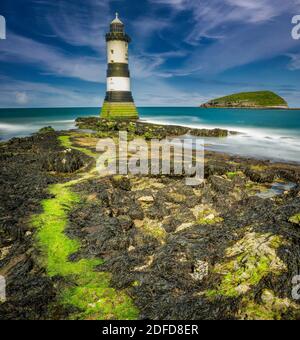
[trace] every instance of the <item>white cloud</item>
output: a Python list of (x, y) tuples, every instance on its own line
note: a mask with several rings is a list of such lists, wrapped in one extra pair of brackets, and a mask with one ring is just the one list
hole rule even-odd
[(147, 43), (147, 40), (145, 40), (155, 33), (158, 33), (163, 30), (172, 26), (172, 22), (171, 17), (167, 18), (163, 18), (153, 17), (150, 16), (146, 17), (142, 17), (138, 18), (132, 22), (132, 25), (134, 29), (135, 33), (135, 40), (138, 39), (140, 43)]
[(16, 100), (17, 104), (24, 105), (26, 105), (28, 103), (29, 99), (26, 93), (24, 92), (16, 92)]
[(288, 66), (289, 69), (293, 71), (296, 70), (300, 70), (300, 54), (289, 54), (286, 56), (290, 57), (291, 60)]
[[(154, 3), (168, 5), (178, 13), (188, 10), (191, 14), (191, 29), (184, 40), (194, 47), (189, 57), (181, 71), (191, 75), (204, 75), (208, 73), (218, 73), (228, 69), (269, 58), (273, 58), (285, 54), (292, 49), (299, 46), (290, 38), (291, 26), (290, 22), (291, 16), (299, 10), (299, 0), (255, 0), (197, 0), (193, 1), (185, 0), (148, 0)], [(204, 38), (214, 38), (210, 46), (202, 46), (200, 41)]]
[(193, 72), (196, 68), (201, 74), (212, 73), (217, 73), (239, 66), (245, 65), (250, 63), (273, 58), (284, 55), (290, 50), (299, 47), (291, 37), (290, 32), (291, 28), (288, 14), (275, 21), (268, 22), (250, 27), (246, 26), (238, 30), (229, 31), (224, 39), (219, 40), (204, 50), (200, 48), (196, 48), (186, 63), (186, 68)]
[[(44, 25), (47, 22), (54, 35), (58, 37), (68, 44), (75, 46), (84, 46), (89, 47), (101, 54), (101, 51), (105, 44), (104, 36), (110, 19), (110, 0), (86, 0), (83, 2), (74, 2), (62, 0), (63, 1), (44, 1), (44, 5), (48, 7), (46, 12), (44, 7), (41, 8), (40, 20), (42, 20)], [(45, 18), (44, 12), (48, 13)], [(52, 12), (48, 10), (52, 8)]]
[[(48, 84), (37, 82), (31, 82), (15, 80), (11, 78), (0, 76), (1, 87), (0, 98), (0, 107), (32, 107), (101, 107), (105, 93), (105, 87), (100, 87), (98, 89), (84, 92), (76, 88), (69, 88), (62, 86), (53, 86)], [(211, 98), (202, 95), (201, 92), (177, 89), (170, 85), (166, 79), (154, 77), (150, 77), (145, 79), (135, 79), (133, 83), (133, 93), (137, 106), (196, 106), (205, 101)], [(16, 93), (25, 93), (29, 100), (24, 104), (16, 102)]]
[(168, 5), (178, 12), (183, 11), (190, 11), (194, 24), (191, 25), (192, 29), (186, 40), (189, 44), (197, 45), (201, 37), (223, 37), (228, 31), (228, 26), (235, 23), (248, 24), (255, 24), (269, 21), (282, 14), (297, 8), (298, 0), (270, 0), (192, 0), (148, 0), (152, 3)]
[[(290, 40), (290, 16), (285, 23), (283, 16), (300, 8), (295, 6), (300, 1), (292, 0), (210, 0), (148, 0), (156, 5), (150, 13), (137, 18), (129, 24), (133, 27), (135, 33), (133, 50), (130, 54), (131, 73), (133, 78), (134, 96), (140, 105), (190, 105), (197, 104), (206, 100), (200, 92), (195, 91), (191, 93), (187, 90), (178, 90), (173, 86), (170, 78), (174, 75), (183, 75), (198, 76), (213, 72), (217, 73), (238, 66), (266, 58), (287, 54), (297, 42)], [(51, 34), (69, 44), (75, 46), (74, 53), (9, 32), (9, 39), (1, 43), (0, 61), (15, 63), (27, 63), (37, 66), (41, 74), (82, 80), (95, 83), (105, 83), (106, 62), (104, 37), (110, 17), (110, 0), (87, 0), (80, 5), (65, 0), (53, 2), (43, 0), (38, 2), (46, 6), (50, 6), (56, 11), (45, 17), (41, 11), (40, 20), (49, 24)], [(105, 90), (103, 85), (99, 85), (99, 93), (82, 93), (81, 89), (57, 88), (43, 83), (18, 82), (9, 82), (10, 88), (2, 91), (5, 84), (1, 83), (0, 106), (8, 106), (7, 94), (12, 102), (16, 102), (15, 91), (27, 94), (27, 101), (24, 105), (34, 104), (34, 106), (100, 106)], [(154, 34), (158, 35), (163, 39), (168, 39), (167, 35), (162, 36), (161, 33), (169, 30), (173, 26), (179, 29), (176, 16), (182, 12), (190, 13), (190, 29), (185, 40), (191, 45), (188, 59), (183, 67), (170, 69), (165, 67), (166, 60), (183, 57), (188, 54), (182, 47), (182, 42), (166, 41), (165, 48), (173, 43), (179, 45), (161, 53), (149, 53), (148, 48)], [(164, 17), (157, 16), (156, 9), (159, 4), (169, 6), (169, 15)], [(299, 69), (299, 57), (293, 53), (290, 66), (291, 70)], [(216, 40), (209, 46), (200, 46), (202, 37), (212, 37)], [(94, 57), (86, 57), (86, 47), (92, 49)], [(79, 46), (85, 47), (81, 53)]]
[(104, 82), (105, 78), (105, 72), (106, 64), (105, 59), (98, 57), (75, 56), (68, 54), (62, 50), (38, 42), (31, 39), (20, 36), (9, 31), (9, 37), (1, 45), (0, 61), (24, 63), (28, 63), (33, 64), (39, 67), (49, 74), (56, 76), (63, 77), (77, 78), (82, 80), (94, 82)]
[(209, 97), (205, 96), (199, 91), (191, 91), (188, 89), (184, 90), (175, 88), (173, 85), (169, 84), (168, 80), (154, 77), (150, 77), (143, 80), (138, 79), (134, 84), (133, 89), (133, 93), (136, 100), (136, 104), (139, 106), (169, 106), (167, 107), (176, 106), (195, 106), (199, 105), (204, 102), (208, 101)]
[(130, 58), (131, 72), (133, 78), (140, 79), (145, 79), (151, 77), (158, 77), (167, 78), (173, 75), (172, 71), (161, 71), (160, 68), (166, 61), (167, 59), (174, 58), (178, 58), (186, 56), (186, 52), (178, 50), (179, 51), (172, 51), (160, 53), (146, 53), (146, 52), (139, 54), (132, 55)]
[[(69, 88), (61, 86), (53, 86), (45, 83), (37, 82), (32, 82), (16, 80), (8, 77), (0, 76), (1, 89), (0, 94), (0, 107), (19, 107), (20, 105), (24, 107), (78, 107), (100, 107), (102, 103), (104, 91), (100, 86), (98, 90), (90, 90), (82, 91), (76, 88)], [(21, 100), (18, 103), (17, 99)]]

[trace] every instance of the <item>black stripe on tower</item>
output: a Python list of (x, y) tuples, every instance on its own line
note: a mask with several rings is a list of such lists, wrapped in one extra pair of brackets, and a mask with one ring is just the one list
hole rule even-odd
[(125, 77), (129, 78), (130, 76), (130, 74), (128, 64), (122, 63), (110, 63), (108, 64), (107, 77)]
[(110, 102), (134, 102), (131, 92), (123, 91), (107, 91), (106, 94), (105, 101)]

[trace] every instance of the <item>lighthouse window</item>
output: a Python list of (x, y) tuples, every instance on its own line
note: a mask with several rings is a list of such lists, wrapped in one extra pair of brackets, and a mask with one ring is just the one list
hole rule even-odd
[(112, 48), (111, 53), (112, 54), (114, 54), (114, 50)]

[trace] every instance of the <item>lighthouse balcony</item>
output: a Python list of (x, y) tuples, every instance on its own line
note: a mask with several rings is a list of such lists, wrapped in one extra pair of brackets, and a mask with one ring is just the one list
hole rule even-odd
[(111, 32), (106, 34), (106, 39), (107, 43), (109, 41), (115, 40), (124, 41), (128, 43), (132, 42), (131, 41), (131, 38), (126, 34), (119, 32)]

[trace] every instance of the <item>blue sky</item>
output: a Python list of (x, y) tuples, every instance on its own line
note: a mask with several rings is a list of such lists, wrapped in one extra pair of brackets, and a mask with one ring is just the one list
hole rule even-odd
[(138, 106), (195, 106), (212, 98), (236, 92), (269, 89), (285, 97), (292, 107), (300, 107), (300, 40), (292, 40), (292, 17), (300, 13), (300, 0), (84, 0), (1, 0), (0, 12), (7, 20), (7, 40), (0, 40), (0, 107), (44, 107), (101, 106), (105, 91), (106, 54), (104, 35), (117, 10), (133, 40), (130, 46), (130, 62), (133, 95)]

